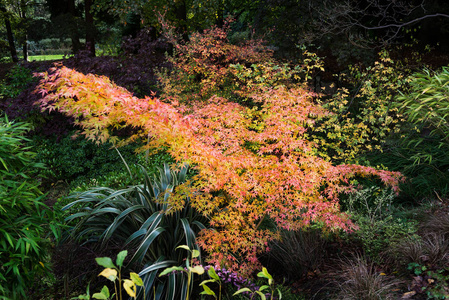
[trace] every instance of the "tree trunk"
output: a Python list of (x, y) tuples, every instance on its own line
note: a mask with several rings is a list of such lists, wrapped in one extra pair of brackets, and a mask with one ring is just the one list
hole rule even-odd
[(217, 12), (216, 25), (220, 28), (222, 28), (224, 24), (224, 0), (220, 0), (219, 3), (218, 11)]
[(70, 36), (72, 43), (72, 50), (73, 54), (74, 54), (78, 53), (81, 48), (81, 44), (79, 38), (78, 30), (77, 29), (78, 27), (76, 23), (76, 13), (75, 0), (69, 0), (68, 3), (68, 9), (71, 21), (70, 19), (69, 21), (71, 24), (70, 32)]
[(187, 31), (187, 9), (185, 1), (178, 1), (175, 5), (175, 13), (176, 17), (178, 20), (178, 31), (182, 36), (185, 41), (188, 41), (189, 39)]
[(93, 16), (91, 12), (92, 0), (85, 0), (85, 13), (86, 33), (86, 50), (88, 50), (92, 56), (95, 56), (95, 29), (93, 20)]
[(28, 50), (27, 39), (27, 35), (25, 35), (25, 39), (22, 46), (23, 54), (24, 61), (28, 61)]
[(22, 46), (23, 54), (24, 61), (28, 61), (28, 50), (27, 39), (28, 35), (27, 34), (28, 28), (26, 12), (26, 5), (24, 1), (23, 0), (19, 3), (21, 4), (20, 7), (21, 13), (20, 11), (21, 22), (25, 31), (25, 34), (23, 38), (24, 39), (23, 42)]
[(9, 47), (10, 52), (13, 62), (18, 62), (19, 60), (17, 54), (16, 48), (15, 47), (13, 35), (10, 22), (9, 19), (9, 17), (5, 7), (4, 6), (0, 6), (0, 10), (2, 13), (5, 21), (5, 25), (7, 33), (7, 36)]

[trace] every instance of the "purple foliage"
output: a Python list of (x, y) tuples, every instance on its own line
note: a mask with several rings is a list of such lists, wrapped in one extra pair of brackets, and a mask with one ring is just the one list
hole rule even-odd
[[(73, 129), (73, 121), (60, 113), (55, 111), (51, 113), (46, 112), (42, 113), (38, 107), (33, 104), (40, 99), (40, 96), (34, 92), (36, 88), (38, 81), (36, 80), (29, 83), (26, 89), (21, 92), (17, 97), (4, 99), (0, 103), (0, 110), (4, 112), (10, 119), (16, 119), (32, 123), (34, 127), (33, 133), (48, 136), (55, 136), (60, 137)], [(35, 72), (40, 72), (47, 69), (51, 66), (51, 63), (37, 63), (25, 63), (23, 66)]]
[[(238, 274), (228, 270), (224, 268), (216, 268), (212, 266), (207, 266), (203, 268), (207, 271), (206, 272), (212, 267), (214, 268), (216, 273), (224, 284), (231, 284), (238, 290), (242, 288), (248, 288), (252, 291), (258, 291), (260, 287), (251, 281), (240, 276)], [(264, 295), (268, 298), (272, 297), (270, 293), (268, 293)], [(246, 292), (242, 294), (248, 294), (250, 293)]]
[(168, 65), (164, 53), (170, 48), (165, 40), (161, 38), (155, 39), (150, 29), (143, 29), (135, 38), (129, 37), (124, 37), (122, 45), (122, 54), (116, 57), (108, 56), (91, 57), (89, 52), (82, 51), (74, 57), (64, 61), (64, 66), (74, 69), (85, 74), (90, 73), (107, 76), (118, 85), (124, 87), (139, 97), (149, 95), (154, 92), (157, 82), (154, 70)]
[[(155, 69), (168, 66), (165, 56), (165, 52), (169, 50), (169, 44), (162, 38), (156, 39), (150, 29), (143, 30), (134, 38), (128, 37), (123, 39), (122, 52), (120, 55), (115, 57), (109, 56), (92, 57), (88, 51), (82, 51), (74, 57), (64, 60), (62, 64), (85, 74), (90, 73), (106, 76), (112, 80), (118, 85), (124, 87), (139, 97), (150, 94), (155, 91), (157, 84)], [(35, 127), (35, 133), (46, 135), (55, 135), (59, 137), (74, 129), (72, 120), (65, 117), (57, 112), (47, 113), (42, 113), (34, 103), (40, 99), (40, 95), (34, 93), (38, 81), (31, 83), (18, 97), (11, 99), (6, 99), (0, 102), (0, 110), (4, 110), (10, 118), (32, 122)], [(24, 65), (36, 73), (45, 71), (54, 66), (52, 62), (29, 63)]]

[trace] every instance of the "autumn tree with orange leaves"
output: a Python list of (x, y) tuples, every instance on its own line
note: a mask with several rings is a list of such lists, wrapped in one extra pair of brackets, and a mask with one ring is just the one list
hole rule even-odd
[[(119, 142), (112, 132), (123, 127), (133, 127), (135, 132), (127, 141), (139, 139), (149, 140), (147, 147), (151, 148), (166, 147), (171, 155), (179, 162), (187, 162), (196, 169), (197, 173), (191, 180), (178, 188), (177, 196), (170, 199), (175, 210), (184, 206), (183, 195), (190, 194), (192, 206), (209, 218), (211, 228), (201, 232), (198, 241), (199, 245), (208, 252), (210, 263), (217, 264), (248, 274), (260, 266), (257, 257), (267, 249), (267, 242), (278, 237), (277, 233), (263, 226), (264, 221), (272, 220), (279, 228), (294, 230), (317, 224), (326, 230), (342, 230), (349, 231), (355, 228), (348, 215), (340, 211), (339, 196), (355, 189), (349, 181), (356, 176), (378, 178), (386, 185), (397, 191), (402, 174), (353, 164), (335, 165), (317, 155), (317, 144), (306, 137), (318, 117), (331, 114), (313, 100), (315, 95), (305, 87), (280, 84), (270, 86), (260, 84), (249, 90), (239, 82), (232, 64), (239, 63), (225, 57), (226, 36), (218, 36), (224, 40), (222, 48), (204, 47), (202, 55), (195, 60), (186, 60), (181, 54), (178, 66), (185, 66), (186, 70), (205, 92), (207, 101), (195, 94), (189, 98), (181, 93), (172, 93), (162, 100), (154, 95), (139, 99), (123, 88), (117, 86), (107, 78), (90, 74), (84, 75), (68, 68), (60, 66), (41, 74), (39, 92), (43, 96), (39, 104), (45, 110), (58, 110), (73, 118), (88, 138), (102, 142), (106, 141)], [(241, 103), (233, 102), (212, 91), (219, 91), (230, 82), (238, 96), (243, 91), (246, 98)], [(251, 53), (252, 57), (266, 57), (267, 51), (247, 45), (234, 47), (242, 54)], [(210, 72), (213, 76), (196, 76), (195, 72)], [(266, 74), (267, 80), (276, 73), (273, 68)], [(217, 68), (207, 68), (202, 57)], [(216, 53), (223, 59), (214, 62), (213, 57)], [(214, 35), (213, 31), (204, 33)]]

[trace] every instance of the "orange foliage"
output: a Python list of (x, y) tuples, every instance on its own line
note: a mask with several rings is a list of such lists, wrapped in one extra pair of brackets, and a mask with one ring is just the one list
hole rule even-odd
[[(266, 250), (268, 240), (276, 238), (276, 233), (261, 228), (262, 220), (271, 219), (281, 228), (296, 229), (307, 226), (313, 222), (331, 230), (352, 230), (354, 226), (346, 214), (340, 212), (338, 197), (342, 192), (351, 192), (349, 181), (353, 176), (377, 176), (385, 184), (397, 190), (401, 174), (355, 165), (334, 165), (316, 155), (316, 143), (306, 140), (305, 135), (315, 118), (329, 113), (313, 102), (311, 94), (302, 88), (288, 89), (281, 87), (270, 90), (263, 90), (251, 96), (256, 107), (250, 108), (213, 96), (207, 103), (197, 104), (188, 114), (175, 102), (165, 103), (154, 97), (136, 98), (124, 89), (113, 84), (108, 78), (91, 75), (84, 75), (62, 66), (41, 75), (40, 92), (43, 97), (40, 103), (42, 109), (56, 109), (75, 118), (87, 137), (100, 141), (115, 140), (109, 133), (111, 128), (131, 125), (140, 131), (131, 139), (151, 136), (150, 147), (166, 146), (168, 150), (177, 160), (190, 163), (199, 172), (190, 182), (180, 187), (179, 196), (187, 192), (192, 198), (191, 205), (209, 218), (212, 229), (204, 230), (199, 237), (199, 243), (210, 255), (211, 263), (225, 264), (232, 269), (238, 269), (242, 272), (250, 272), (258, 268), (257, 255)], [(182, 207), (182, 196), (173, 198), (173, 207)]]

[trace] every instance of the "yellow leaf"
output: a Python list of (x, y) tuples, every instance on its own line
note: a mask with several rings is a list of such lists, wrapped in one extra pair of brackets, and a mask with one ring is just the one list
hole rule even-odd
[(103, 276), (110, 280), (111, 281), (115, 281), (115, 280), (117, 277), (117, 270), (109, 268), (105, 268), (98, 276)]
[(416, 293), (415, 291), (411, 291), (411, 292), (404, 293), (401, 298), (402, 299), (408, 299), (414, 296)]
[(193, 273), (199, 274), (197, 275), (202, 275), (204, 272), (204, 268), (201, 266), (196, 266), (192, 268), (190, 268), (190, 271)]
[(136, 297), (136, 286), (133, 281), (128, 279), (124, 279), (124, 281), (123, 286), (130, 297)]

